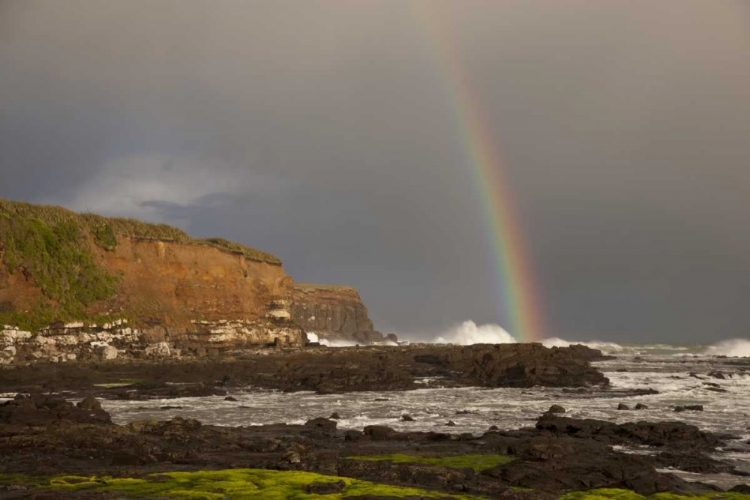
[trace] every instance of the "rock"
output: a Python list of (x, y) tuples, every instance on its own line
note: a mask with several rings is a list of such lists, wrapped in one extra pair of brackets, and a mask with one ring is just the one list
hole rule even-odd
[(228, 396), (224, 398), (224, 401), (235, 402), (239, 401), (238, 400), (238, 399), (232, 396)]
[(728, 491), (733, 493), (746, 494), (750, 494), (750, 485), (745, 484), (741, 484), (733, 487), (729, 490)]
[(695, 411), (702, 411), (704, 410), (703, 405), (687, 405), (683, 406), (678, 406), (674, 408), (674, 412)]
[(149, 357), (164, 358), (171, 356), (171, 348), (169, 342), (158, 342), (147, 346), (144, 351), (145, 355)]
[(611, 452), (606, 445), (594, 441), (572, 438), (556, 439), (532, 438), (521, 452), (519, 458), (510, 463), (482, 471), (482, 475), (497, 478), (505, 482), (516, 486), (551, 492), (560, 491), (574, 491), (580, 489), (583, 484), (587, 489), (608, 488), (618, 488), (632, 490), (642, 495), (651, 495), (657, 492), (666, 491), (680, 492), (690, 488), (685, 482), (671, 475), (661, 474), (656, 471), (648, 457)]
[(444, 425), (450, 427), (455, 427), (456, 425), (456, 423), (454, 421), (450, 420)]
[(369, 438), (375, 441), (382, 441), (392, 439), (398, 432), (386, 426), (376, 425), (372, 425), (370, 426), (366, 426), (363, 431), (364, 436)]
[(553, 405), (549, 408), (548, 413), (557, 414), (561, 414), (566, 412), (566, 409), (560, 405), (554, 404), (556, 405)]
[(333, 420), (322, 418), (314, 418), (316, 419), (308, 420), (304, 425), (306, 427), (324, 430), (327, 431), (333, 431), (337, 428), (337, 423)]
[(694, 378), (701, 380), (703, 380), (703, 377), (701, 377), (694, 372), (690, 372), (689, 377)]
[(102, 407), (100, 403), (96, 398), (92, 396), (88, 396), (76, 405), (79, 408), (85, 410), (96, 410), (101, 411)]
[(333, 412), (329, 418), (329, 419), (333, 420), (337, 420), (341, 419), (340, 414), (339, 416), (338, 412)]
[(309, 494), (322, 495), (330, 495), (342, 492), (346, 487), (346, 483), (341, 480), (334, 482), (316, 482), (308, 484), (304, 488), (305, 492)]
[(635, 410), (643, 410), (648, 409), (648, 406), (644, 404), (640, 403), (639, 403), (635, 405)]
[(497, 431), (499, 430), (498, 426), (494, 425), (490, 426), (488, 430), (491, 431)]
[(110, 415), (100, 408), (96, 408), (98, 401), (89, 401), (86, 405), (89, 409), (74, 405), (66, 400), (42, 395), (33, 395), (29, 397), (22, 396), (0, 405), (0, 424), (12, 424), (32, 427), (49, 425), (53, 423), (65, 422), (83, 424), (107, 424), (111, 423)]
[(102, 361), (113, 360), (117, 358), (118, 354), (118, 350), (114, 346), (108, 345), (103, 345), (97, 348), (97, 353), (99, 357)]
[(718, 379), (722, 379), (722, 380), (727, 378), (729, 377), (722, 372), (717, 370), (712, 370), (714, 371), (709, 372), (707, 376)]
[(411, 422), (415, 421), (413, 417), (412, 417), (408, 414), (404, 414), (401, 416), (401, 420), (407, 422)]
[[(591, 354), (583, 350), (549, 349), (538, 344), (478, 345), (468, 346), (417, 345), (413, 346), (327, 349), (286, 349), (275, 351), (249, 351), (240, 358), (222, 359), (220, 363), (212, 359), (186, 360), (179, 362), (157, 363), (152, 360), (117, 364), (120, 377), (173, 382), (180, 385), (140, 386), (128, 395), (121, 389), (123, 399), (139, 399), (146, 395), (157, 398), (214, 395), (228, 396), (227, 391), (220, 391), (215, 382), (226, 376), (231, 377), (231, 387), (249, 386), (280, 391), (311, 391), (326, 394), (359, 391), (397, 391), (442, 385), (454, 387), (528, 387), (539, 386), (564, 387), (568, 385), (591, 391), (587, 386), (606, 385), (607, 379), (585, 359)], [(79, 359), (96, 359), (131, 356), (136, 351), (126, 348), (117, 356), (117, 349), (110, 341), (126, 346), (127, 342), (121, 339), (111, 339), (112, 332), (102, 332), (102, 340), (90, 341), (83, 345)], [(47, 380), (60, 380), (62, 372), (48, 366), (42, 372), (21, 368), (25, 379), (36, 380), (39, 386)], [(75, 371), (75, 383), (90, 384), (83, 372)], [(174, 330), (170, 330), (170, 343), (181, 342)], [(73, 382), (69, 370), (65, 370), (64, 380)], [(388, 400), (380, 394), (375, 394), (370, 399)], [(416, 384), (414, 379), (427, 379), (426, 384)], [(223, 328), (235, 328), (231, 321)], [(414, 361), (431, 359), (431, 363)], [(193, 352), (189, 346), (184, 352)], [(24, 356), (32, 354), (24, 350)]]
[(701, 432), (696, 426), (686, 424), (682, 422), (645, 422), (618, 424), (605, 421), (590, 419), (577, 419), (545, 414), (537, 421), (536, 428), (558, 436), (573, 436), (583, 439), (590, 438), (611, 445), (643, 445), (661, 447), (667, 446), (676, 449), (692, 450), (699, 449), (712, 449), (718, 445), (719, 441), (713, 434)]
[(301, 462), (301, 458), (298, 452), (294, 451), (288, 451), (283, 455), (283, 459), (289, 463), (294, 464), (298, 464)]
[(623, 403), (620, 403), (617, 408), (617, 410), (630, 410), (630, 407), (627, 405)]

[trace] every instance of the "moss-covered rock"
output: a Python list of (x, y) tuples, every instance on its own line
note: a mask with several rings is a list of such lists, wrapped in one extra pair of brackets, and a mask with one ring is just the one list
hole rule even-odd
[[(216, 471), (174, 472), (150, 475), (142, 478), (108, 477), (60, 476), (49, 478), (32, 477), (16, 475), (0, 476), (0, 484), (19, 484), (38, 489), (64, 491), (110, 492), (129, 498), (154, 498), (218, 500), (229, 499), (297, 500), (336, 500), (344, 498), (368, 495), (400, 498), (404, 497), (449, 498), (460, 500), (473, 500), (479, 497), (463, 495), (449, 495), (439, 492), (380, 484), (348, 478), (336, 477), (307, 472), (254, 469), (229, 469)], [(318, 489), (327, 482), (336, 485), (330, 490), (339, 492), (325, 494), (310, 493), (312, 483)]]

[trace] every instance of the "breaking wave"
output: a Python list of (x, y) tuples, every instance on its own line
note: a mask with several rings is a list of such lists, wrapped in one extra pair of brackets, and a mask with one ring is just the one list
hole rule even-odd
[(705, 354), (712, 355), (722, 355), (732, 357), (750, 357), (750, 340), (744, 339), (733, 339), (720, 342), (708, 347), (705, 352)]
[(445, 344), (468, 345), (485, 343), (488, 344), (502, 344), (517, 343), (516, 339), (500, 326), (496, 324), (491, 324), (479, 325), (469, 320), (438, 337), (433, 340), (434, 343)]

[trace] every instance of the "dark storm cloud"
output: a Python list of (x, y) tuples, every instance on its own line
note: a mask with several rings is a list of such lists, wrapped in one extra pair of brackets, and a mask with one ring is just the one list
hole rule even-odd
[(349, 283), (359, 287), (380, 329), (427, 335), (465, 319), (508, 323), (495, 301), (491, 259), (468, 159), (460, 141), (445, 70), (424, 27), (424, 9), (442, 21), (502, 157), (528, 239), (551, 334), (579, 338), (687, 341), (749, 335), (750, 311), (741, 301), (750, 291), (750, 234), (745, 230), (750, 197), (750, 10), (743, 1), (590, 2), (586, 1), (351, 2), (330, 0), (303, 2), (200, 2), (196, 1), (0, 2), (0, 196), (175, 223), (199, 236), (222, 235), (277, 253), (296, 280)]

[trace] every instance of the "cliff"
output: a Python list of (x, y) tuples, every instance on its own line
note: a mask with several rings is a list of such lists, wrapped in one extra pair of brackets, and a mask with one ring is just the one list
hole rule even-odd
[(36, 359), (59, 361), (95, 357), (197, 355), (242, 347), (271, 344), (303, 345), (306, 338), (302, 329), (293, 323), (288, 309), (291, 301), (293, 280), (285, 274), (280, 260), (270, 254), (219, 238), (196, 239), (173, 227), (127, 219), (106, 218), (92, 214), (77, 214), (58, 207), (40, 206), (0, 199), (0, 363)]
[[(369, 318), (367, 309), (356, 289), (352, 287), (342, 286), (311, 284), (295, 284), (293, 290), (291, 312), (292, 320), (301, 326), (307, 331), (315, 333), (321, 339), (334, 342), (341, 341), (368, 344), (385, 340), (382, 334), (374, 330), (373, 322)], [(396, 341), (395, 335), (390, 334), (387, 340)]]

